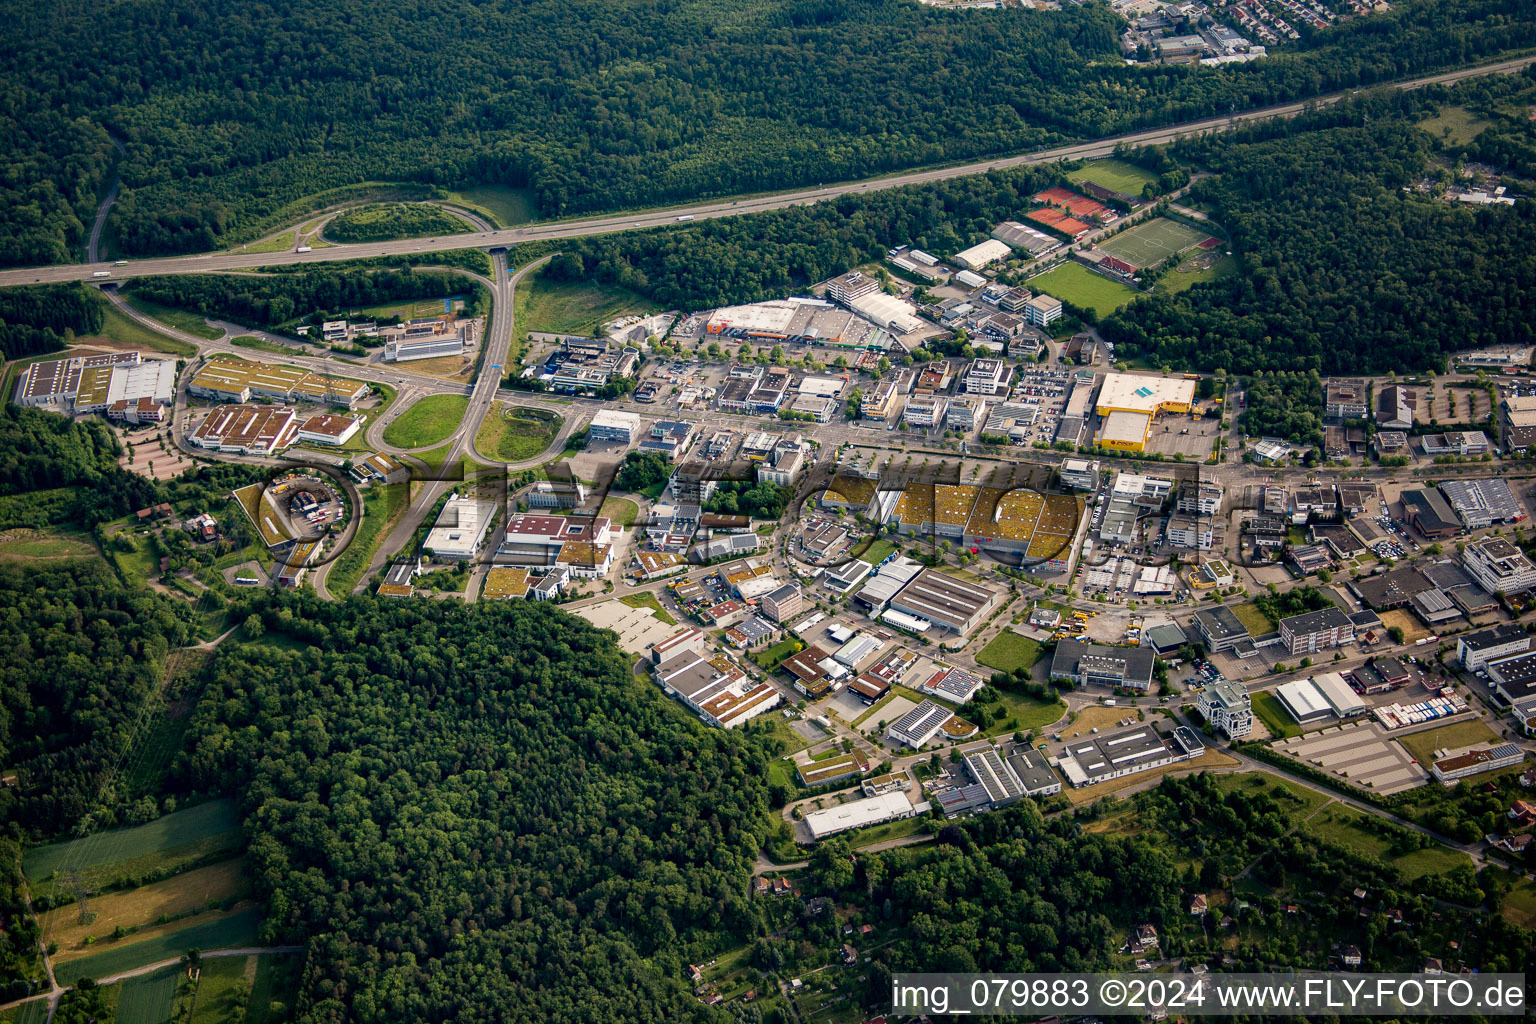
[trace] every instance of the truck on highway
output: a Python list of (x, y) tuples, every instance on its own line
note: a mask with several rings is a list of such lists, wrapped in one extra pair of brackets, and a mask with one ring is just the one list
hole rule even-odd
[(115, 261), (114, 266), (127, 266), (128, 261), (125, 259)]
[(676, 218), (678, 222), (690, 222), (695, 219), (694, 215), (681, 215)]
[(301, 245), (296, 247), (294, 251), (297, 253), (306, 253), (311, 251), (311, 247), (307, 245)]
[(110, 277), (110, 271), (103, 270), (93, 272), (92, 277), (95, 278), (106, 278)]

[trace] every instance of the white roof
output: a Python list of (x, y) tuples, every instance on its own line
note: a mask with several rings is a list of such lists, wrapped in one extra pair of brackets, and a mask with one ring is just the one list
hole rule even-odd
[(956, 261), (972, 268), (980, 268), (1010, 255), (1012, 250), (1007, 244), (995, 239), (989, 239), (954, 255)]
[(904, 792), (895, 792), (851, 802), (807, 814), (804, 819), (813, 836), (820, 837), (874, 824), (913, 813), (914, 807)]
[(604, 408), (598, 411), (591, 420), (591, 426), (598, 426), (616, 428), (625, 428), (631, 431), (637, 430), (640, 424), (639, 417), (634, 413)]
[(796, 312), (796, 306), (782, 301), (719, 308), (709, 319), (709, 324), (720, 329), (733, 328), (750, 332), (760, 332), (783, 335), (787, 331)]
[(839, 394), (845, 385), (845, 382), (838, 378), (815, 376), (806, 376), (799, 385), (799, 392), (803, 395), (822, 397), (833, 397)]
[(963, 270), (954, 275), (954, 280), (959, 283), (971, 287), (978, 287), (986, 283), (986, 278), (972, 271), (967, 270)]
[(880, 326), (888, 328), (904, 334), (921, 328), (924, 323), (916, 314), (916, 307), (902, 299), (878, 291), (856, 298), (849, 304), (851, 308)]
[(423, 546), (440, 556), (454, 556), (473, 552), (485, 534), (498, 503), (492, 501), (484, 501), (455, 497), (446, 502), (434, 526), (428, 534)]
[(1281, 685), (1276, 690), (1276, 694), (1288, 707), (1299, 720), (1330, 711), (1331, 707), (1323, 693), (1311, 679), (1295, 681)]
[(1195, 394), (1195, 381), (1179, 378), (1169, 378), (1112, 373), (1107, 373), (1096, 401), (1099, 408), (1152, 413), (1165, 403), (1188, 404), (1193, 402)]
[(1343, 717), (1366, 709), (1366, 703), (1347, 684), (1341, 674), (1333, 672), (1316, 674), (1312, 682), (1323, 698), (1336, 714)]

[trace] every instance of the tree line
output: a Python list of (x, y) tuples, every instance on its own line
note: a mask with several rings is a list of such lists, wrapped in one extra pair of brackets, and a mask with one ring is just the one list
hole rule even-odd
[[(922, 165), (1015, 152), (1204, 117), (1402, 76), (1533, 44), (1536, 30), (1524, 0), (1411, 0), (1314, 35), (1263, 61), (1228, 67), (1126, 65), (1118, 56), (1121, 21), (1105, 4), (1070, 5), (1043, 18), (1008, 10), (949, 12), (897, 0), (838, 6), (822, 0), (785, 0), (729, 11), (650, 0), (620, 9), (592, 0), (540, 0), (511, 6), (477, 5), (452, 18), (420, 19), (404, 0), (357, 5), (350, 0), (255, 0), (233, 13), (188, 0), (119, 7), (107, 19), (91, 8), (18, 0), (2, 35), (8, 173), (0, 206), (0, 260), (13, 264), (60, 262), (79, 250), (97, 194), (118, 168), (124, 185), (108, 226), (122, 252), (139, 255), (208, 249), (257, 236), (322, 195), (348, 199), (382, 181), (430, 189), (492, 183), (527, 189), (544, 217), (862, 177)], [(127, 154), (115, 169), (107, 126), (123, 138)]]
[(101, 298), (82, 284), (28, 286), (0, 289), (0, 359), (11, 360), (63, 350), (67, 341), (78, 335), (92, 335), (101, 332), (104, 320)]

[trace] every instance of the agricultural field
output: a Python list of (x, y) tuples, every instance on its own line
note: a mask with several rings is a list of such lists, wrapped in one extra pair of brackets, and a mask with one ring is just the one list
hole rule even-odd
[(558, 413), (538, 408), (508, 405), (497, 403), (484, 421), (476, 438), (475, 448), (483, 455), (506, 462), (520, 462), (535, 458), (548, 449), (561, 428), (563, 421)]
[[(237, 858), (182, 873), (160, 882), (91, 898), (83, 921), (79, 906), (71, 903), (39, 915), (39, 922), (44, 940), (58, 945), (55, 963), (89, 955), (100, 944), (110, 947), (142, 938), (169, 934), (183, 929), (186, 922), (202, 920), (200, 915), (237, 901), (251, 892), (251, 880), (245, 860)], [(127, 935), (114, 939), (120, 928)]]
[(1157, 176), (1128, 162), (1112, 158), (1091, 161), (1080, 168), (1068, 174), (1069, 179), (1075, 182), (1090, 182), (1135, 197), (1141, 197), (1145, 185), (1157, 183)]
[(1102, 276), (1075, 262), (1067, 262), (1048, 272), (1029, 279), (1027, 284), (1033, 291), (1045, 293), (1081, 308), (1090, 309), (1100, 317), (1108, 316), (1131, 301), (1139, 294), (1134, 288)]
[(1151, 266), (1210, 238), (1209, 234), (1168, 218), (1157, 218), (1135, 226), (1101, 243), (1099, 247), (1101, 251), (1117, 257), (1139, 268)]
[(181, 967), (171, 967), (153, 973), (128, 979), (121, 983), (115, 1024), (169, 1024), (173, 1016), (178, 986), (184, 975)]
[(1038, 642), (1005, 628), (975, 657), (978, 663), (1009, 674), (1018, 669), (1029, 669), (1041, 658), (1042, 652)]
[(69, 985), (83, 977), (101, 978), (164, 960), (176, 959), (190, 948), (209, 950), (255, 945), (262, 914), (259, 908), (247, 907), (229, 912), (209, 913), (187, 921), (188, 927), (165, 931), (127, 944), (115, 943), (106, 951), (65, 961), (56, 965), (55, 974), (60, 984)]
[(82, 885), (101, 891), (119, 878), (137, 879), (158, 868), (173, 870), (178, 866), (221, 851), (238, 849), (243, 843), (238, 807), (231, 799), (209, 801), (138, 826), (106, 832), (28, 850), (23, 857), (23, 869), (36, 899), (53, 894), (57, 887), (56, 873), (76, 872)]
[(1438, 749), (1448, 749), (1454, 752), (1467, 747), (1489, 743), (1498, 739), (1497, 734), (1480, 719), (1476, 718), (1401, 737), (1397, 742), (1423, 766), (1429, 766), (1435, 759), (1434, 752)]
[(0, 1022), (7, 1024), (46, 1024), (48, 1017), (48, 1001), (44, 999), (39, 999), (5, 1010), (0, 1010)]
[(196, 986), (194, 1008), (189, 1024), (223, 1024), (241, 1019), (241, 1008), (250, 989), (249, 975), (254, 975), (253, 957), (243, 956), (211, 958), (203, 961)]
[(383, 434), (384, 441), (393, 446), (405, 449), (425, 448), (445, 442), (462, 423), (468, 404), (468, 398), (462, 395), (437, 394), (423, 397), (387, 426)]

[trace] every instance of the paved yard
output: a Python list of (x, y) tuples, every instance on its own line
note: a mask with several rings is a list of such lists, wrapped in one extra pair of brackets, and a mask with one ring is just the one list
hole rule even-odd
[(1277, 743), (1276, 749), (1287, 755), (1322, 769), (1363, 788), (1387, 795), (1421, 785), (1429, 778), (1425, 769), (1413, 763), (1412, 757), (1376, 722), (1361, 722), (1322, 730)]
[(645, 654), (650, 646), (677, 631), (681, 626), (670, 625), (655, 617), (651, 609), (630, 607), (617, 599), (577, 610), (575, 614), (585, 618), (597, 627), (610, 629), (618, 634), (620, 649), (633, 654)]

